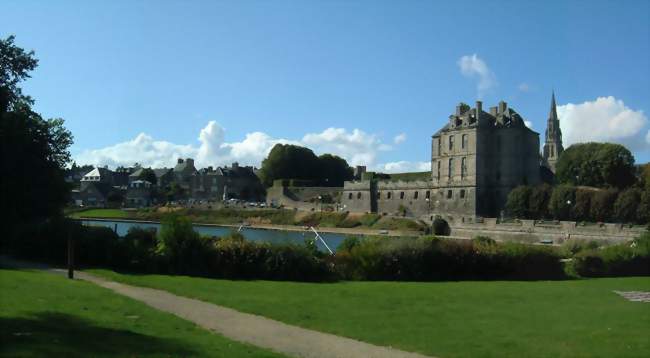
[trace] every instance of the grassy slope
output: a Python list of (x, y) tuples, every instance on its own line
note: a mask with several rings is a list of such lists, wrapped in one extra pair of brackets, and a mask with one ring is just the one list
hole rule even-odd
[(67, 280), (62, 276), (32, 271), (0, 270), (0, 356), (23, 357), (136, 357), (281, 357), (274, 353), (232, 341), (202, 329), (195, 325), (169, 314), (157, 311), (145, 305), (85, 282)]
[(231, 307), (243, 311), (262, 315), (292, 324), (355, 338), (369, 342), (444, 357), (508, 357), (642, 356), (650, 350), (650, 304), (625, 301), (611, 290), (637, 290), (650, 291), (650, 278), (627, 278), (548, 282), (450, 282), (428, 283), (354, 282), (327, 284), (257, 281), (234, 281), (154, 275), (122, 275), (107, 271), (96, 272), (122, 282), (164, 289), (179, 294)]
[(129, 213), (119, 209), (90, 209), (88, 210), (75, 212), (70, 215), (73, 218), (87, 217), (90, 218), (129, 218)]

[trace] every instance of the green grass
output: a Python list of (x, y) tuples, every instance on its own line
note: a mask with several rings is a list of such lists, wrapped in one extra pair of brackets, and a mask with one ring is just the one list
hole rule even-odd
[(90, 209), (88, 210), (75, 212), (70, 215), (73, 218), (79, 218), (83, 217), (94, 218), (119, 218), (121, 219), (130, 217), (129, 213), (125, 211), (118, 209)]
[(164, 289), (174, 293), (234, 308), (241, 311), (262, 315), (288, 323), (374, 343), (441, 357), (624, 357), (645, 356), (650, 349), (650, 303), (629, 302), (616, 294), (612, 290), (635, 290), (650, 291), (650, 277), (562, 281), (516, 282), (447, 282), (425, 283), (371, 282), (350, 282), (321, 284), (261, 281), (235, 281), (156, 275), (127, 275), (101, 270), (94, 272), (121, 282)]
[(254, 347), (229, 340), (172, 315), (155, 310), (143, 304), (116, 294), (86, 282), (68, 280), (62, 276), (39, 272), (0, 269), (0, 356), (15, 357), (280, 357), (280, 355)]

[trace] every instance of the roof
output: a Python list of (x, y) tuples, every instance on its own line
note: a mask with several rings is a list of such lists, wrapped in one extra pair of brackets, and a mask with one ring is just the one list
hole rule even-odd
[(172, 169), (168, 168), (160, 168), (156, 169), (153, 169), (153, 171), (156, 177), (159, 178), (172, 171)]
[(92, 170), (84, 175), (82, 179), (83, 180), (87, 177), (99, 177), (101, 181), (102, 180), (107, 178), (111, 173), (109, 169), (97, 167)]

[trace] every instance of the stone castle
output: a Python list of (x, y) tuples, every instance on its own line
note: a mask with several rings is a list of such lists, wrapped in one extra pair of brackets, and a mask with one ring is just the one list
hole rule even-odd
[(553, 93), (543, 150), (540, 156), (539, 134), (526, 126), (523, 117), (501, 100), (496, 107), (489, 108), (489, 112), (483, 111), (482, 102), (477, 101), (474, 108), (463, 103), (459, 104), (444, 126), (432, 136), (431, 157), (431, 176), (427, 180), (395, 181), (375, 179), (370, 172), (361, 180), (345, 182), (341, 202), (345, 210), (353, 212), (367, 212), (405, 215), (431, 221), (437, 216), (452, 221), (472, 222), (479, 217), (497, 217), (503, 212), (509, 191), (520, 185), (535, 185), (541, 182), (541, 173), (545, 170), (554, 172), (557, 160), (563, 149), (561, 132), (557, 115), (555, 97)]

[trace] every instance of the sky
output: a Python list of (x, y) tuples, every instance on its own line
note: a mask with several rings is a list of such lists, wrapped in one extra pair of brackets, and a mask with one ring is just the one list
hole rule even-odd
[(479, 99), (486, 109), (504, 100), (527, 120), (543, 141), (551, 94), (555, 90), (565, 147), (583, 141), (605, 141), (626, 144), (640, 164), (650, 161), (650, 1), (644, 1), (277, 1), (57, 1), (3, 0), (0, 4), (0, 37), (15, 35), (17, 45), (35, 52), (40, 65), (23, 85), (24, 91), (36, 99), (35, 109), (47, 118), (61, 117), (76, 139), (71, 151), (77, 164), (173, 166), (178, 157), (195, 157), (198, 167), (227, 165), (232, 162), (258, 166), (275, 143), (292, 143), (311, 147), (317, 154), (332, 153), (342, 156), (352, 165), (367, 165), (369, 169), (390, 172), (429, 170), (431, 135), (444, 125), (460, 101), (473, 105)]

